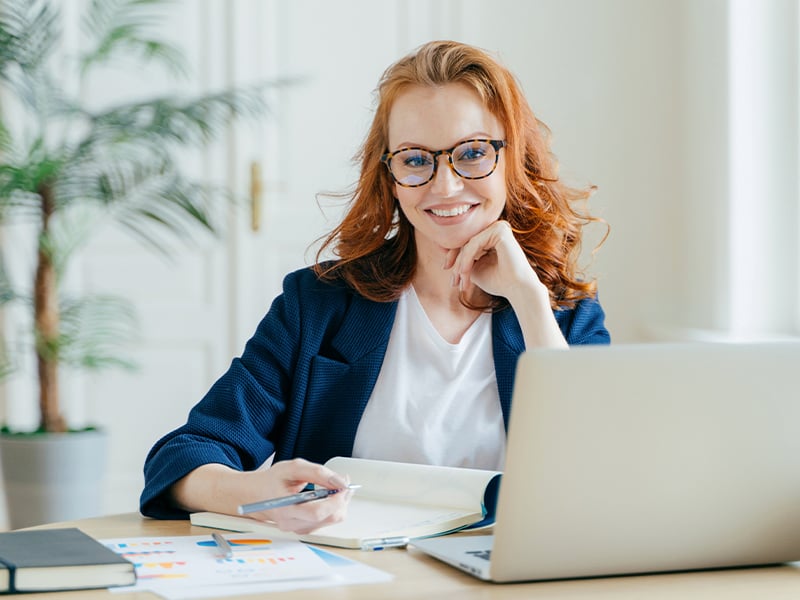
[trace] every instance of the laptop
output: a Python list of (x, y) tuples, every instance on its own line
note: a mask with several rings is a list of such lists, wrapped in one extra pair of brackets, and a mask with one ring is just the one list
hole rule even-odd
[(800, 342), (774, 342), (739, 344), (706, 343), (599, 346), (525, 352), (518, 361), (506, 459), (493, 535), (464, 535), (415, 540), (412, 546), (481, 579), (498, 582), (528, 581), (760, 565), (800, 560)]

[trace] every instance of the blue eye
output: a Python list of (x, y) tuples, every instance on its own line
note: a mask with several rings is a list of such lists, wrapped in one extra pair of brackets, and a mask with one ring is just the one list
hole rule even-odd
[(421, 168), (429, 166), (432, 164), (432, 160), (429, 154), (416, 151), (407, 153), (397, 157), (402, 159), (402, 166), (410, 168)]
[(477, 147), (469, 147), (458, 151), (457, 155), (454, 158), (454, 160), (461, 161), (476, 161), (481, 160), (486, 157), (487, 153), (486, 149), (482, 145)]

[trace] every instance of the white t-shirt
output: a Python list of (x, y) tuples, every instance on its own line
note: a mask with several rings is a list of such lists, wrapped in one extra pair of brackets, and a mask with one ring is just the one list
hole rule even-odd
[(358, 427), (353, 450), (354, 457), (427, 464), (499, 470), (503, 468), (506, 438), (496, 379), (492, 348), (491, 313), (482, 313), (455, 345), (443, 339), (427, 316), (413, 288), (409, 286), (400, 298), (384, 361), (375, 386)]

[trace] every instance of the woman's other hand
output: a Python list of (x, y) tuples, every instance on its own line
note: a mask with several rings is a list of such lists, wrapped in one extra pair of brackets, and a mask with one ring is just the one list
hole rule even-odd
[(518, 243), (508, 222), (501, 220), (494, 222), (469, 240), (462, 248), (448, 250), (444, 268), (452, 270), (452, 283), (461, 290), (467, 290), (473, 284), (488, 294), (506, 298), (512, 306), (520, 324), (527, 348), (540, 347), (567, 348), (567, 343), (558, 326), (551, 307), (549, 291), (539, 278)]
[(508, 222), (501, 220), (495, 222), (472, 238), (461, 249), (452, 249), (448, 252), (444, 269), (452, 269), (453, 284), (465, 291), (472, 282), (488, 294), (504, 297), (512, 301), (515, 295), (522, 293), (526, 295), (533, 293), (543, 298), (549, 298), (548, 289), (542, 284), (517, 241)]

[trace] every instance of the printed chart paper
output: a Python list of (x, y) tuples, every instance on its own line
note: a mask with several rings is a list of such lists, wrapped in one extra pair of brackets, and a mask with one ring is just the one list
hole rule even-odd
[(249, 535), (226, 536), (234, 551), (233, 558), (225, 558), (211, 537), (203, 536), (112, 539), (102, 541), (106, 546), (135, 564), (138, 580), (137, 584), (124, 589), (128, 591), (147, 589), (158, 592), (168, 588), (286, 580), (290, 579), (323, 577), (331, 574), (331, 567), (315, 553), (302, 543), (287, 541), (274, 541), (266, 537)]
[(116, 593), (150, 591), (168, 600), (180, 600), (228, 595), (262, 593), (363, 583), (389, 582), (393, 576), (382, 571), (297, 541), (270, 538), (254, 534), (225, 535), (234, 551), (234, 557), (225, 559), (210, 536), (147, 537), (107, 539), (100, 542), (134, 563), (138, 578), (137, 585), (110, 589)]

